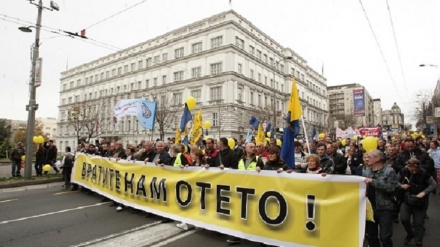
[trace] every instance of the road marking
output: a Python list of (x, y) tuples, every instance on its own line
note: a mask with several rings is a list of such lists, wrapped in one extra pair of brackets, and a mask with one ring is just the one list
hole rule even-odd
[(13, 222), (23, 221), (25, 220), (43, 217), (67, 212), (84, 209), (87, 208), (99, 206), (110, 203), (108, 202), (104, 202), (102, 203), (98, 203), (90, 205), (73, 208), (64, 210), (53, 212), (37, 215), (26, 217), (10, 220), (5, 221), (1, 221), (0, 224), (1, 225)]
[(129, 234), (136, 231), (140, 231), (157, 225), (161, 223), (161, 221), (155, 221), (155, 222), (147, 224), (137, 227), (118, 233), (113, 234), (100, 238), (99, 238), (89, 241), (84, 242), (77, 245), (73, 245), (73, 246), (78, 247), (88, 246), (114, 238), (124, 235)]
[(61, 191), (63, 192), (58, 192), (51, 195), (56, 195), (54, 196), (59, 195), (68, 194), (72, 193), (76, 193), (78, 191)]
[(176, 222), (163, 224), (159, 221), (139, 227), (128, 230), (120, 233), (109, 235), (105, 237), (71, 246), (78, 247), (118, 247), (122, 246), (127, 247), (131, 247), (146, 246), (150, 243), (159, 243), (153, 247), (158, 247), (185, 237), (200, 230), (195, 230), (184, 232), (179, 228), (175, 226)]
[(19, 199), (10, 199), (8, 200), (0, 201), (0, 203), (4, 203), (13, 201), (17, 201)]
[(197, 229), (193, 230), (190, 230), (183, 233), (174, 237), (168, 239), (157, 244), (150, 246), (151, 247), (161, 247), (168, 244), (180, 239), (181, 239), (187, 236), (195, 233), (201, 230), (202, 229)]

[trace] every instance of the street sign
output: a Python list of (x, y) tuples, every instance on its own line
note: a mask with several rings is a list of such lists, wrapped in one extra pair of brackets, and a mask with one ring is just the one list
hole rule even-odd
[(35, 79), (34, 83), (35, 82), (34, 86), (37, 87), (41, 86), (41, 80), (42, 64), (42, 58), (38, 58), (36, 62), (35, 71), (35, 78), (33, 79)]
[(435, 118), (440, 118), (440, 107), (435, 107), (435, 116), (434, 114)]
[(426, 123), (428, 124), (432, 124), (433, 123), (433, 119), (432, 116), (427, 116), (426, 119)]

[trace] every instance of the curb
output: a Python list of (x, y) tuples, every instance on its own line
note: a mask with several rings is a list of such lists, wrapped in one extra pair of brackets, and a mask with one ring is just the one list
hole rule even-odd
[(11, 188), (24, 187), (34, 185), (39, 185), (52, 183), (59, 182), (63, 182), (63, 179), (61, 178), (49, 178), (51, 179), (38, 180), (34, 180), (22, 181), (14, 183), (10, 183), (0, 184), (0, 189), (6, 189)]

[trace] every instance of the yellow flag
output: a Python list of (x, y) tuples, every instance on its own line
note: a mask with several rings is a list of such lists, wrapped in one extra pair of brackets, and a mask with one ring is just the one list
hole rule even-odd
[(258, 128), (258, 130), (256, 138), (255, 138), (257, 143), (260, 142), (262, 142), (266, 147), (267, 142), (262, 125), (262, 123), (259, 123)]
[(198, 110), (200, 111), (195, 115), (193, 122), (193, 125), (190, 142), (193, 145), (195, 145), (202, 135), (203, 131), (202, 126), (202, 110)]
[(376, 222), (374, 220), (374, 214), (373, 210), (372, 205), (369, 199), (367, 197), (366, 206), (366, 221)]
[(176, 144), (179, 144), (181, 140), (181, 132), (179, 127), (177, 128), (176, 129), (175, 140)]
[(298, 93), (296, 81), (294, 76), (292, 79), (292, 83), (291, 96), (288, 108), (288, 112), (290, 112), (290, 120), (291, 122), (297, 120), (301, 118), (302, 113), (302, 109)]

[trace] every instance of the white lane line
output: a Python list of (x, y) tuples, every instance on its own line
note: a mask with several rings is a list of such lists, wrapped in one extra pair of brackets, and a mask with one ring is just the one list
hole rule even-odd
[(51, 195), (57, 196), (55, 195), (61, 195), (73, 193), (77, 193), (77, 191), (61, 191), (63, 192), (58, 192)]
[(122, 236), (123, 235), (130, 234), (133, 232), (140, 231), (157, 225), (161, 223), (161, 221), (155, 221), (155, 222), (147, 224), (137, 227), (117, 233), (113, 234), (100, 238), (95, 239), (90, 241), (88, 241), (75, 245), (71, 246), (77, 247), (90, 246), (92, 246), (94, 243), (96, 247), (97, 245), (95, 244), (99, 244), (101, 242), (107, 241), (107, 240)]
[(202, 229), (198, 229), (194, 230), (191, 230), (171, 238), (169, 238), (166, 240), (154, 245), (150, 246), (151, 247), (160, 247), (183, 238), (187, 236), (195, 233), (201, 230)]
[(154, 222), (156, 223), (149, 224), (144, 229), (136, 230), (132, 229), (124, 232), (107, 236), (103, 238), (98, 239), (76, 245), (73, 246), (78, 247), (118, 247), (122, 246), (127, 247), (132, 247), (147, 246), (151, 243), (160, 243), (153, 246), (162, 246), (162, 243), (169, 243), (176, 240), (187, 236), (198, 231), (190, 231), (183, 233), (181, 229), (176, 227), (175, 224), (178, 222), (164, 224), (159, 222)]
[(4, 203), (13, 201), (17, 201), (19, 199), (10, 199), (8, 200), (0, 201), (0, 203)]
[(110, 203), (108, 202), (104, 202), (102, 203), (98, 203), (90, 205), (77, 207), (75, 208), (67, 209), (59, 211), (53, 212), (37, 215), (26, 217), (10, 220), (0, 222), (0, 225), (9, 223), (14, 222), (16, 222), (30, 219), (53, 215), (67, 212), (84, 209), (86, 208), (99, 206)]

